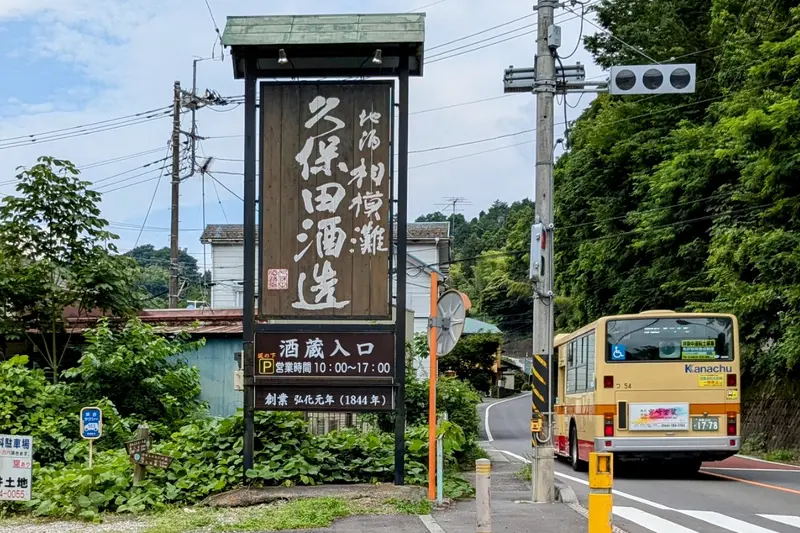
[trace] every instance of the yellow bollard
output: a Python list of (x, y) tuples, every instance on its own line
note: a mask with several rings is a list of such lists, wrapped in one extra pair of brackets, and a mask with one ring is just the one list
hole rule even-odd
[(588, 523), (588, 533), (612, 533), (612, 509), (613, 503), (612, 498), (613, 476), (613, 455), (609, 453), (601, 453), (591, 452), (589, 463), (589, 483), (588, 510), (589, 514)]

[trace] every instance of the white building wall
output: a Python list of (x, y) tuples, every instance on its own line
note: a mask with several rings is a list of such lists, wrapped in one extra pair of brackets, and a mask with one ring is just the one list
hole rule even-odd
[(242, 303), (241, 297), (243, 274), (243, 245), (236, 245), (215, 244), (211, 246), (212, 266), (212, 274), (211, 307), (215, 309), (234, 308), (241, 307)]

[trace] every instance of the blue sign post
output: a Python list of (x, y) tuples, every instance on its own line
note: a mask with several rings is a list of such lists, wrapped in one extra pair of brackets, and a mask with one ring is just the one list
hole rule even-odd
[(93, 458), (93, 441), (101, 437), (102, 433), (102, 410), (97, 407), (83, 407), (80, 413), (80, 434), (83, 439), (89, 440), (89, 467), (92, 468)]

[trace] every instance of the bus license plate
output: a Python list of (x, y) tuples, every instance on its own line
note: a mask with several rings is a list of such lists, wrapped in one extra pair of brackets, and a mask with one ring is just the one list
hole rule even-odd
[(719, 417), (692, 417), (692, 431), (719, 431)]

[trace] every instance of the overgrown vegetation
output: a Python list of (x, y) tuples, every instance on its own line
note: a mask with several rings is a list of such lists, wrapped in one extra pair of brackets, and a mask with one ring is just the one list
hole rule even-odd
[[(572, 330), (604, 315), (658, 309), (734, 312), (740, 319), (745, 386), (761, 382), (778, 383), (780, 377), (796, 381), (800, 372), (800, 183), (797, 179), (800, 145), (800, 9), (788, 0), (776, 0), (767, 6), (739, 0), (604, 0), (590, 6), (602, 31), (584, 40), (599, 65), (643, 63), (639, 50), (661, 62), (684, 61), (697, 64), (697, 89), (694, 94), (666, 96), (598, 96), (568, 131), (568, 151), (558, 159), (555, 178), (557, 330)], [(478, 312), (500, 327), (508, 337), (530, 329), (530, 290), (527, 282), (528, 240), (533, 207), (526, 200), (510, 205), (497, 202), (469, 223), (457, 214), (453, 220), (455, 256), (452, 278), (457, 287), (468, 292)], [(447, 219), (438, 212), (424, 219)]]

